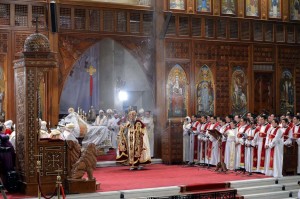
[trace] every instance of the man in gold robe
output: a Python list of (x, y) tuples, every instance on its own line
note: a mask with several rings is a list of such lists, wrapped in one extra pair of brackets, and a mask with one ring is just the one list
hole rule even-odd
[(128, 122), (124, 125), (120, 125), (120, 130), (118, 134), (118, 141), (117, 156), (116, 161), (126, 165), (130, 165), (130, 170), (141, 169), (143, 164), (150, 164), (151, 160), (149, 140), (146, 128), (142, 121), (136, 119), (136, 115), (137, 115), (135, 111), (130, 111), (128, 115)]

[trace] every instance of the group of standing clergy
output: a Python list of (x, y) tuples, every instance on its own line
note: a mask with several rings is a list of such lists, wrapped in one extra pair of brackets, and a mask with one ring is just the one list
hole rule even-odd
[[(186, 117), (183, 126), (183, 161), (188, 164), (216, 165), (220, 162), (224, 162), (228, 170), (235, 170), (242, 169), (248, 172), (253, 172), (262, 173), (268, 176), (278, 177), (282, 177), (284, 146), (290, 146), (294, 144), (298, 144), (298, 164), (297, 173), (300, 173), (300, 120), (300, 116), (284, 115), (277, 119), (272, 113), (269, 117), (265, 114), (260, 115), (254, 119), (249, 112), (246, 117), (241, 117), (237, 115), (234, 118), (229, 115), (223, 118), (212, 116), (201, 116), (199, 122), (196, 115)], [(216, 130), (221, 133), (218, 139), (210, 133), (213, 130)]]

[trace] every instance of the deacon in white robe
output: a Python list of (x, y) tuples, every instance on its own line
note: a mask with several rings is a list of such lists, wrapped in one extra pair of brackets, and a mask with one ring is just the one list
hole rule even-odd
[(211, 149), (209, 146), (208, 149), (207, 153), (208, 159), (208, 164), (213, 165), (218, 165), (216, 164), (220, 161), (219, 156), (219, 140), (218, 140), (213, 136), (209, 133), (209, 130), (218, 130), (218, 132), (220, 128), (219, 123), (216, 122), (216, 118), (217, 117), (213, 116), (211, 117), (210, 118), (210, 122), (211, 122), (209, 127), (208, 128), (207, 135), (209, 138), (210, 143), (211, 141)]
[(261, 115), (259, 119), (260, 129), (258, 133), (256, 134), (257, 138), (254, 139), (256, 139), (257, 149), (257, 164), (256, 168), (258, 168), (253, 172), (258, 172), (265, 173), (265, 143), (268, 132), (272, 127), (271, 126), (267, 121), (267, 116), (265, 115)]
[(154, 127), (153, 116), (152, 118), (151, 113), (150, 111), (146, 111), (143, 118), (142, 117), (142, 121), (146, 126), (149, 139), (150, 148), (150, 152), (152, 158), (154, 155)]
[[(259, 132), (259, 128), (257, 127), (257, 123), (256, 121), (252, 121), (251, 123), (250, 121), (250, 128), (247, 129), (245, 133), (246, 133), (246, 137), (245, 144), (246, 148), (245, 155), (245, 168), (247, 172), (251, 172), (255, 170), (257, 165), (255, 164), (257, 160), (257, 151), (256, 147), (255, 149), (257, 136), (254, 136)], [(255, 159), (255, 162), (253, 162), (253, 159)]]
[(207, 121), (207, 117), (205, 116), (201, 116), (201, 124), (199, 125), (197, 130), (199, 134), (197, 138), (198, 138), (198, 146), (197, 150), (198, 158), (198, 163), (203, 164), (207, 164), (208, 161), (206, 156), (207, 150), (207, 141), (208, 139), (206, 133), (208, 126), (209, 128), (209, 123)]
[(103, 126), (107, 126), (107, 118), (104, 114), (104, 112), (105, 111), (101, 110), (100, 109), (99, 114), (96, 118), (95, 125)]
[(298, 160), (297, 173), (300, 174), (300, 116), (298, 115), (296, 115), (293, 119), (293, 123), (295, 124), (293, 128), (292, 129), (293, 135), (293, 139), (297, 141), (296, 142), (298, 146)]
[(226, 138), (225, 153), (224, 158), (224, 162), (226, 165), (227, 169), (231, 170), (235, 170), (235, 163), (236, 143), (236, 136), (238, 132), (236, 125), (237, 125), (237, 122), (233, 120), (233, 121), (230, 122), (230, 129), (227, 130), (224, 134), (224, 135)]
[(249, 120), (245, 117), (244, 117), (240, 119), (240, 124), (238, 128), (238, 133), (236, 139), (236, 168), (244, 168), (245, 164), (245, 147), (244, 145), (245, 135), (244, 135), (246, 131), (249, 127)]
[(273, 119), (271, 124), (273, 128), (270, 131), (267, 137), (265, 145), (266, 150), (265, 169), (265, 175), (280, 178), (284, 176), (282, 176), (283, 160), (283, 140), (282, 136), (283, 132), (281, 128), (279, 126), (279, 120), (277, 119)]
[(189, 116), (187, 116), (184, 121), (183, 128), (183, 162), (185, 163), (190, 162), (190, 136), (194, 136), (191, 133), (191, 120)]
[(116, 124), (115, 119), (114, 115), (113, 117), (113, 113), (112, 109), (108, 109), (107, 112), (107, 126), (111, 133), (112, 148), (116, 149), (117, 147), (117, 136), (118, 132), (117, 130), (119, 129), (115, 129)]

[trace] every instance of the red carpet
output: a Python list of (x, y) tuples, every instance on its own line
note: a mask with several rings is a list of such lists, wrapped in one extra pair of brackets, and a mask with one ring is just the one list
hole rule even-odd
[(266, 176), (261, 174), (254, 174), (250, 177), (241, 175), (237, 175), (234, 173), (222, 174), (224, 173), (218, 173), (211, 170), (203, 169), (199, 169), (196, 167), (185, 167), (174, 165), (153, 164), (146, 166), (144, 170), (129, 171), (129, 167), (117, 167), (99, 168), (95, 170), (94, 176), (96, 177), (97, 181), (101, 183), (99, 192), (119, 190), (125, 190), (145, 188), (149, 188), (169, 186), (191, 185), (194, 184), (222, 183), (227, 181), (242, 180), (262, 178), (266, 178)]
[[(215, 182), (220, 184), (220, 188), (224, 186), (225, 182), (237, 180), (242, 180), (262, 178), (266, 178), (266, 176), (261, 174), (254, 174), (250, 177), (242, 175), (237, 175), (234, 173), (229, 173), (227, 174), (214, 172), (213, 170), (209, 170), (196, 167), (185, 167), (178, 165), (173, 165), (153, 164), (145, 167), (141, 170), (130, 171), (128, 166), (97, 168), (94, 173), (94, 175), (99, 183), (101, 183), (99, 192), (113, 191), (120, 190), (126, 190), (146, 188), (153, 188), (158, 187), (173, 186), (188, 185), (189, 189), (184, 191), (193, 191), (197, 189), (199, 190), (199, 187), (206, 189), (211, 188), (211, 186), (216, 186)], [(8, 199), (14, 199), (25, 198), (25, 196), (17, 195), (8, 195)]]
[(115, 161), (116, 159), (116, 151), (115, 149), (111, 149), (106, 153), (108, 154), (97, 156), (97, 161)]

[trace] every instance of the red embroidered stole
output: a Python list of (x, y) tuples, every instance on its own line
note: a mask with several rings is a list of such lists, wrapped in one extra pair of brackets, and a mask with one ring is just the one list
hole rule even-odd
[[(205, 160), (205, 144), (206, 143), (202, 142), (202, 147), (201, 145), (202, 149), (202, 160)], [(203, 131), (207, 131), (206, 130), (210, 124), (208, 123), (206, 123), (204, 127)]]
[[(275, 145), (272, 149), (271, 147), (270, 156), (269, 168), (272, 170), (273, 170), (274, 157)], [(272, 131), (269, 135), (269, 140), (270, 142), (274, 139), (276, 135), (278, 130), (280, 127), (276, 127), (276, 129)]]
[[(253, 147), (253, 165), (252, 165), (254, 170), (255, 169), (257, 168), (257, 158), (258, 152), (257, 147)], [(256, 133), (258, 133), (260, 129), (260, 127), (259, 127), (257, 128), (256, 128), (254, 133), (253, 138), (255, 137)]]
[[(299, 125), (295, 125), (293, 128), (293, 138), (297, 139), (300, 138), (300, 126)], [(296, 133), (295, 131), (295, 127), (298, 126), (299, 127)]]
[(291, 128), (289, 125), (285, 130), (283, 134), (282, 135), (282, 136), (284, 139), (285, 142), (289, 137), (289, 132), (291, 129)]
[[(221, 154), (222, 159), (221, 162), (225, 162), (224, 161), (225, 154), (226, 142), (222, 142), (222, 151), (221, 149), (222, 155)], [(230, 125), (227, 125), (225, 128), (224, 132), (222, 133), (224, 134), (230, 129), (231, 129)]]
[[(245, 157), (245, 146), (244, 148), (241, 144), (240, 148), (241, 146), (241, 153), (240, 160), (237, 161), (239, 161), (241, 166), (244, 166), (245, 160), (244, 155)], [(237, 137), (240, 138), (244, 137), (243, 136), (243, 132), (244, 134), (249, 127), (250, 129), (250, 127), (248, 124), (244, 129), (244, 130), (241, 134), (239, 131), (243, 126), (238, 127), (238, 133)]]
[(269, 124), (267, 124), (265, 129), (264, 132), (259, 132), (259, 135), (263, 140), (262, 148), (261, 153), (260, 169), (264, 169), (265, 157), (265, 150), (264, 148), (266, 140), (267, 133), (269, 129), (272, 126)]
[[(211, 159), (212, 151), (212, 143), (208, 138), (207, 143), (208, 141), (207, 153), (208, 154), (206, 154), (209, 160)], [(219, 124), (217, 123), (216, 122), (211, 130), (215, 129)], [(211, 123), (210, 125), (212, 125)]]
[[(194, 135), (194, 153), (193, 153), (194, 155), (194, 159), (197, 159), (198, 153), (198, 135)], [(195, 131), (197, 130), (198, 125), (199, 125), (201, 124), (197, 121), (194, 123), (192, 123), (192, 130)]]

